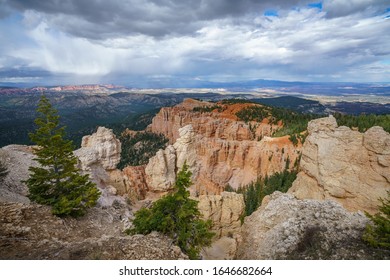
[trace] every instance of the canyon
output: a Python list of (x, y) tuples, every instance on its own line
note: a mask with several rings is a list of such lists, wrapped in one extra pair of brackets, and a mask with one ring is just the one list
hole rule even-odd
[[(62, 219), (52, 216), (48, 207), (31, 203), (27, 197), (28, 189), (23, 182), (28, 176), (28, 166), (37, 166), (30, 146), (12, 145), (0, 148), (0, 156), (10, 171), (1, 185), (0, 200), (0, 232), (2, 248), (8, 248), (0, 257), (8, 259), (93, 259), (186, 259), (178, 247), (172, 246), (172, 240), (160, 234), (127, 236), (124, 231), (130, 227), (135, 212), (142, 207), (148, 207), (157, 199), (172, 190), (178, 170), (186, 163), (192, 173), (191, 196), (198, 201), (198, 207), (204, 218), (213, 221), (212, 229), (216, 234), (212, 247), (203, 249), (202, 258), (207, 259), (356, 259), (383, 258), (383, 253), (370, 249), (360, 239), (369, 220), (362, 212), (377, 213), (380, 198), (385, 197), (390, 188), (390, 135), (379, 127), (373, 127), (363, 133), (338, 125), (332, 116), (309, 121), (306, 142), (294, 145), (287, 136), (271, 138), (272, 132), (280, 128), (282, 123), (270, 124), (266, 119), (260, 122), (245, 122), (238, 119), (235, 113), (248, 106), (262, 106), (247, 103), (219, 104), (213, 110), (214, 103), (190, 99), (172, 107), (162, 108), (146, 130), (162, 134), (169, 139), (168, 145), (149, 160), (148, 164), (117, 169), (122, 149), (121, 144), (111, 129), (99, 127), (95, 133), (83, 137), (81, 147), (73, 153), (78, 157), (80, 170), (89, 176), (102, 193), (97, 206), (90, 210), (85, 217), (75, 220), (70, 218)], [(225, 191), (227, 184), (234, 190), (260, 178), (299, 165), (299, 175), (286, 195), (276, 192), (264, 198), (261, 206), (251, 215), (244, 218), (245, 204), (244, 195)]]
[(235, 189), (248, 184), (260, 177), (283, 171), (288, 160), (291, 166), (299, 159), (301, 145), (294, 146), (287, 136), (276, 138), (270, 137), (273, 131), (277, 130), (280, 126), (269, 124), (267, 119), (261, 122), (246, 122), (238, 120), (236, 113), (242, 109), (251, 106), (262, 106), (248, 103), (242, 104), (221, 105), (220, 109), (215, 109), (210, 112), (201, 113), (193, 109), (215, 106), (214, 103), (204, 102), (191, 99), (187, 99), (180, 104), (173, 107), (161, 109), (147, 129), (152, 132), (162, 134), (169, 139), (170, 145), (163, 151), (159, 151), (155, 157), (151, 158), (146, 168), (146, 173), (151, 190), (161, 191), (169, 189), (174, 181), (177, 170), (181, 168), (184, 162), (188, 164), (193, 175), (194, 188), (193, 192), (199, 194), (218, 194), (228, 185)]

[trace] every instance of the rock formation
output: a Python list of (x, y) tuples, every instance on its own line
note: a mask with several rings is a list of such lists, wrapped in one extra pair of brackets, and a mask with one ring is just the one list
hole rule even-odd
[(217, 104), (191, 99), (185, 99), (181, 104), (171, 107), (162, 108), (158, 114), (153, 118), (152, 123), (147, 129), (155, 133), (160, 133), (169, 139), (170, 144), (174, 144), (180, 136), (179, 129), (189, 124), (193, 125), (194, 133), (203, 135), (207, 138), (213, 138), (229, 140), (257, 140), (259, 137), (270, 136), (272, 131), (279, 127), (276, 125), (271, 125), (266, 121), (260, 123), (256, 122), (246, 123), (238, 120), (235, 114), (242, 109), (251, 106), (262, 106), (248, 103), (246, 104), (240, 104), (225, 105), (219, 104), (220, 110), (216, 109), (210, 112), (199, 112), (192, 110), (198, 107), (211, 107)]
[(193, 175), (198, 174), (196, 173), (197, 163), (197, 157), (195, 147), (195, 136), (191, 124), (184, 127), (179, 129), (180, 136), (174, 145), (170, 145), (164, 150), (159, 150), (155, 156), (150, 159), (145, 169), (147, 183), (151, 190), (157, 192), (164, 192), (171, 189), (176, 179), (176, 172), (181, 169), (185, 162), (193, 173)]
[(162, 108), (153, 120), (148, 129), (156, 133), (162, 133), (174, 144), (169, 146), (164, 150), (159, 151), (155, 157), (151, 158), (146, 168), (147, 182), (151, 190), (158, 191), (165, 191), (171, 188), (175, 180), (175, 174), (186, 160), (193, 175), (192, 179), (194, 183), (193, 194), (219, 194), (228, 185), (235, 188), (251, 183), (259, 177), (283, 171), (288, 160), (291, 168), (299, 156), (300, 146), (295, 147), (288, 138), (288, 136), (276, 138), (267, 137), (277, 126), (268, 125), (266, 118), (263, 122), (253, 122), (247, 123), (237, 120), (235, 113), (243, 108), (256, 105), (246, 104), (220, 105), (222, 109), (204, 113), (193, 111), (194, 107), (208, 107), (216, 104), (188, 99), (182, 103), (171, 108)]
[(159, 150), (154, 157), (150, 159), (145, 169), (146, 181), (151, 190), (157, 192), (162, 192), (167, 191), (171, 189), (175, 181), (176, 177), (176, 152), (172, 144), (164, 150)]
[(390, 190), (390, 134), (386, 132), (380, 127), (373, 127), (362, 133), (343, 126), (338, 127), (335, 118), (331, 116), (309, 122), (308, 129), (309, 134), (303, 146), (302, 157), (300, 165), (301, 171), (289, 192), (294, 194), (298, 198), (327, 199), (331, 199), (340, 203), (347, 209), (351, 211), (364, 210), (372, 213), (376, 212), (379, 203), (378, 198), (386, 196), (386, 191)]
[[(26, 196), (28, 188), (21, 180), (27, 179), (29, 175), (28, 167), (38, 165), (33, 159), (32, 147), (13, 145), (0, 149), (0, 157), (10, 171), (0, 186), (0, 248), (0, 259), (187, 259), (178, 246), (173, 245), (172, 240), (160, 234), (152, 233), (146, 236), (141, 235), (127, 236), (123, 231), (131, 226), (130, 219), (133, 214), (123, 197), (115, 195), (128, 191), (141, 196), (146, 192), (141, 188), (142, 183), (131, 185), (144, 176), (142, 167), (129, 167), (123, 172), (114, 168), (119, 160), (120, 150), (120, 144), (110, 130), (103, 128), (99, 128), (97, 133), (84, 138), (83, 147), (74, 153), (80, 158), (79, 164), (83, 172), (89, 173), (102, 192), (98, 205), (88, 210), (87, 215), (77, 219), (69, 218), (61, 219), (51, 214), (50, 207), (31, 203)], [(129, 189), (123, 189), (118, 188), (122, 184)]]
[(29, 200), (26, 196), (28, 192), (28, 187), (23, 181), (28, 179), (29, 175), (29, 166), (38, 166), (37, 162), (33, 160), (34, 156), (33, 152), (32, 147), (20, 145), (10, 145), (0, 149), (0, 157), (2, 161), (6, 166), (9, 172), (2, 183), (0, 183), (0, 201), (7, 202), (16, 202), (29, 203)]
[(241, 218), (245, 208), (243, 196), (244, 195), (231, 192), (223, 192), (219, 195), (201, 195), (195, 199), (199, 200), (198, 208), (204, 219), (211, 220), (213, 224), (212, 231), (216, 233), (214, 242), (208, 247), (203, 249), (202, 254), (203, 259), (233, 259), (237, 250), (237, 246), (238, 242), (241, 238)]
[(146, 175), (145, 174), (145, 167), (143, 166), (131, 166), (124, 168), (123, 171), (125, 182), (128, 182), (128, 189), (132, 190), (135, 193), (138, 200), (145, 198), (146, 194), (149, 190), (148, 186), (145, 180)]
[(120, 162), (121, 146), (120, 141), (116, 138), (111, 129), (108, 129), (104, 127), (99, 127), (96, 133), (83, 137), (81, 146), (82, 147), (74, 152), (79, 160), (79, 167), (81, 171), (90, 175), (90, 178), (97, 186), (101, 190), (102, 194), (98, 201), (102, 205), (111, 205), (116, 198), (113, 196), (117, 194), (117, 190), (113, 185), (121, 181), (118, 177), (118, 173), (115, 166)]
[(199, 210), (203, 216), (203, 218), (207, 220), (210, 219), (213, 223), (212, 230), (216, 233), (216, 237), (219, 238), (223, 236), (232, 237), (240, 233), (241, 223), (241, 215), (243, 214), (245, 207), (243, 196), (244, 195), (231, 192), (222, 192), (221, 195), (201, 195), (197, 198), (199, 202), (198, 205)]
[(206, 138), (201, 135), (194, 135), (192, 125), (187, 125), (179, 130), (181, 135), (186, 136), (178, 138), (175, 144), (168, 146), (165, 150), (161, 150), (153, 157), (149, 161), (146, 167), (147, 182), (151, 190), (158, 191), (166, 191), (171, 188), (175, 180), (175, 174), (182, 166), (185, 161), (187, 162), (193, 175), (194, 191), (199, 194), (219, 194), (227, 184), (235, 188), (251, 183), (259, 177), (283, 171), (289, 160), (291, 168), (299, 156), (297, 149), (289, 142), (288, 137), (272, 138), (265, 138), (261, 141), (230, 141)]
[(80, 160), (82, 170), (88, 170), (92, 165), (98, 164), (102, 166), (105, 170), (111, 170), (116, 169), (116, 165), (120, 162), (121, 146), (120, 141), (116, 138), (111, 129), (108, 129), (104, 127), (99, 127), (96, 133), (83, 137), (81, 145), (82, 148), (77, 151), (77, 155)]
[(363, 213), (351, 213), (347, 211), (337, 202), (329, 200), (322, 201), (312, 200), (297, 200), (293, 195), (275, 192), (264, 200), (262, 206), (250, 216), (246, 217), (242, 229), (242, 243), (238, 246), (237, 259), (374, 259), (379, 257), (377, 252), (363, 243), (361, 238), (368, 220)]

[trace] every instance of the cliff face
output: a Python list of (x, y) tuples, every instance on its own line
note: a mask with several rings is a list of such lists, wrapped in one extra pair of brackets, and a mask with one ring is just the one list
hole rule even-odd
[(229, 141), (217, 139), (203, 139), (197, 143), (197, 154), (199, 158), (199, 179), (203, 182), (198, 186), (201, 193), (209, 191), (207, 186), (212, 185), (221, 188), (229, 185), (234, 188), (246, 185), (257, 179), (260, 175), (261, 177), (285, 170), (287, 160), (291, 161), (290, 167), (292, 167), (299, 155), (298, 151), (290, 142), (287, 137), (276, 138), (274, 139), (265, 137), (260, 141), (251, 141), (247, 140), (241, 141), (233, 140)]
[(159, 151), (155, 157), (151, 158), (146, 168), (147, 181), (152, 191), (165, 191), (169, 189), (175, 180), (175, 173), (186, 161), (193, 175), (194, 191), (198, 194), (219, 194), (227, 184), (235, 189), (256, 180), (259, 176), (263, 176), (284, 170), (289, 159), (291, 168), (299, 155), (299, 147), (294, 147), (287, 137), (273, 138), (267, 137), (277, 126), (268, 125), (267, 120), (260, 122), (253, 122), (247, 123), (237, 120), (235, 113), (247, 106), (255, 106), (250, 104), (221, 105), (220, 110), (216, 109), (211, 112), (202, 113), (192, 111), (196, 107), (211, 106), (210, 103), (193, 100), (188, 100), (172, 108), (162, 108), (153, 120), (148, 129), (156, 133), (162, 133), (174, 144), (169, 146), (163, 151)]
[(192, 110), (198, 107), (213, 107), (215, 103), (187, 99), (175, 106), (171, 107), (162, 108), (158, 114), (153, 118), (152, 123), (147, 129), (155, 133), (161, 133), (173, 144), (180, 136), (179, 129), (191, 123), (195, 134), (202, 135), (207, 138), (213, 138), (225, 140), (257, 140), (258, 138), (271, 135), (271, 131), (275, 130), (278, 126), (270, 125), (265, 121), (260, 123), (256, 122), (246, 123), (238, 120), (235, 114), (242, 109), (248, 107), (256, 105), (251, 104), (234, 104), (228, 105), (220, 104), (218, 109), (208, 112), (199, 112)]
[(198, 207), (205, 220), (209, 219), (213, 222), (213, 226), (212, 230), (216, 233), (216, 238), (227, 237), (233, 237), (238, 235), (236, 234), (240, 234), (241, 222), (240, 218), (244, 211), (245, 207), (243, 196), (244, 195), (231, 192), (222, 192), (221, 195), (202, 195), (197, 198), (199, 202)]
[(364, 210), (372, 213), (377, 211), (377, 207), (379, 203), (378, 198), (386, 196), (386, 191), (390, 190), (390, 134), (385, 132), (381, 127), (372, 127), (364, 133), (357, 132), (343, 126), (338, 127), (335, 118), (331, 117), (314, 120), (308, 124), (308, 136), (303, 146), (301, 163), (300, 165), (301, 171), (289, 192), (293, 193), (297, 198), (328, 199), (335, 200), (351, 211)]

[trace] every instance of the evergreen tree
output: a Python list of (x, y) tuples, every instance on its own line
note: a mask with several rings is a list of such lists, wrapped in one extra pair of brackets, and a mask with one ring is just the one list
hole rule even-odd
[(174, 192), (163, 197), (155, 202), (150, 209), (143, 208), (136, 212), (133, 224), (134, 228), (129, 232), (134, 234), (138, 233), (143, 234), (147, 234), (153, 231), (161, 232), (171, 237), (178, 246), (192, 259), (198, 259), (201, 248), (211, 244), (211, 240), (214, 234), (210, 231), (211, 225), (211, 221), (205, 221), (201, 219), (201, 215), (197, 207), (198, 202), (189, 198), (190, 194), (187, 189), (192, 183), (190, 179), (191, 174), (186, 163), (177, 175)]
[(371, 245), (375, 247), (381, 247), (386, 249), (390, 249), (390, 191), (388, 191), (388, 197), (385, 199), (380, 199), (382, 204), (379, 208), (379, 212), (375, 215), (371, 215), (367, 213), (366, 214), (371, 220), (373, 224), (368, 224), (363, 239)]
[(80, 175), (78, 169), (76, 168), (77, 160), (73, 153), (73, 145), (72, 141), (64, 139), (65, 133), (65, 128), (59, 126), (59, 116), (46, 97), (42, 96), (38, 105), (38, 117), (34, 120), (37, 127), (35, 133), (29, 133), (30, 140), (39, 145), (34, 150), (36, 156), (35, 160), (40, 163), (40, 167), (30, 167), (30, 176), (26, 182), (29, 188), (29, 198), (38, 203), (52, 206), (52, 213), (59, 216), (80, 216), (85, 214), (86, 209), (95, 205), (100, 193), (92, 182), (89, 181), (88, 175)]

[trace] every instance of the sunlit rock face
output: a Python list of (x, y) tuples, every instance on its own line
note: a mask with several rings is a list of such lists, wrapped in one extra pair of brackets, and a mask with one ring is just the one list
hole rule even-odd
[(74, 152), (79, 160), (79, 167), (82, 172), (90, 175), (90, 179), (95, 183), (102, 193), (98, 201), (102, 205), (111, 205), (114, 201), (120, 199), (114, 195), (119, 191), (112, 185), (117, 179), (116, 165), (120, 162), (121, 147), (121, 143), (115, 136), (112, 130), (104, 127), (99, 127), (96, 133), (89, 135), (83, 137), (81, 146), (82, 147)]
[(83, 169), (86, 169), (93, 164), (98, 163), (106, 170), (111, 170), (116, 169), (117, 164), (120, 162), (121, 147), (121, 143), (114, 135), (112, 130), (104, 127), (99, 127), (96, 133), (86, 136), (82, 138), (81, 148), (78, 153), (79, 158)]
[(338, 127), (334, 116), (310, 121), (307, 129), (309, 134), (303, 146), (302, 157), (300, 165), (301, 171), (289, 192), (293, 194), (298, 198), (327, 199), (335, 200), (351, 211), (363, 210), (372, 213), (377, 212), (380, 197), (385, 197), (390, 188), (390, 134), (386, 132), (380, 127), (373, 127), (362, 133), (343, 126)]

